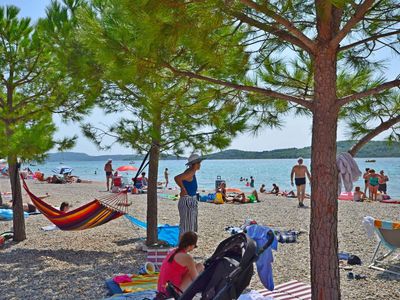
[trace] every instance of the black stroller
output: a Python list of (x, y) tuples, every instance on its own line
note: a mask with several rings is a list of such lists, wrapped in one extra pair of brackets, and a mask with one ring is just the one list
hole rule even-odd
[(237, 299), (249, 284), (254, 272), (253, 263), (258, 259), (259, 255), (267, 249), (272, 243), (274, 239), (274, 235), (272, 231), (268, 231), (268, 240), (264, 247), (257, 252), (255, 241), (250, 238), (244, 233), (238, 233), (226, 239), (220, 243), (212, 256), (204, 263), (205, 269), (193, 283), (188, 288), (183, 294), (179, 293), (176, 288), (170, 285), (168, 287), (168, 291), (175, 299), (184, 300), (190, 300), (194, 298), (196, 294), (201, 294), (201, 300), (215, 299), (218, 300), (228, 300)]

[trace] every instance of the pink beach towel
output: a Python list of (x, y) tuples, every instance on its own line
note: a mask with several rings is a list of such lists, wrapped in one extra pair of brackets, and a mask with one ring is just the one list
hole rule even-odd
[(273, 292), (266, 289), (262, 290), (257, 291), (262, 295), (266, 297), (271, 297), (275, 300), (311, 300), (311, 286), (307, 284), (294, 280), (276, 286)]

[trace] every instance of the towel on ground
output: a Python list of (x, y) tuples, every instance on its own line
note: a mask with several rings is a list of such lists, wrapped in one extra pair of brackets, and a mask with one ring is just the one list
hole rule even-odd
[(150, 274), (140, 275), (134, 274), (130, 276), (132, 280), (130, 281), (132, 282), (124, 282), (118, 283), (122, 291), (125, 293), (137, 292), (142, 291), (153, 290), (157, 289), (157, 285), (158, 281), (159, 273), (153, 273), (155, 274)]
[(243, 294), (237, 299), (240, 300), (273, 300), (274, 298), (270, 296), (264, 296), (260, 293), (258, 291), (252, 290), (249, 293)]
[(351, 192), (353, 189), (353, 182), (356, 182), (363, 173), (360, 171), (356, 162), (352, 156), (346, 152), (339, 155), (336, 160), (338, 171), (338, 196), (341, 193), (342, 183), (346, 192)]

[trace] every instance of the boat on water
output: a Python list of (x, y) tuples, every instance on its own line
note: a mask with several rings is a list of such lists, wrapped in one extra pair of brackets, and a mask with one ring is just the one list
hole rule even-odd
[(367, 160), (364, 162), (373, 163), (377, 161), (374, 159), (370, 159), (372, 160)]
[(135, 162), (134, 161), (130, 161), (129, 164), (135, 164)]

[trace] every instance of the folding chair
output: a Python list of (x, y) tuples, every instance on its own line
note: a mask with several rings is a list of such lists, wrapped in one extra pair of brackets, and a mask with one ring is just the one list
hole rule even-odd
[[(368, 222), (367, 217), (364, 220), (364, 224), (369, 222), (370, 226), (373, 220), (373, 229), (376, 234), (378, 238), (378, 243), (375, 249), (369, 268), (394, 274), (400, 275), (400, 267), (393, 264), (390, 265), (391, 269), (388, 269), (390, 260), (386, 259), (397, 251), (396, 250), (400, 249), (400, 222), (386, 221), (370, 218)], [(388, 251), (382, 255), (377, 255), (383, 251), (380, 251), (381, 245), (388, 250)]]

